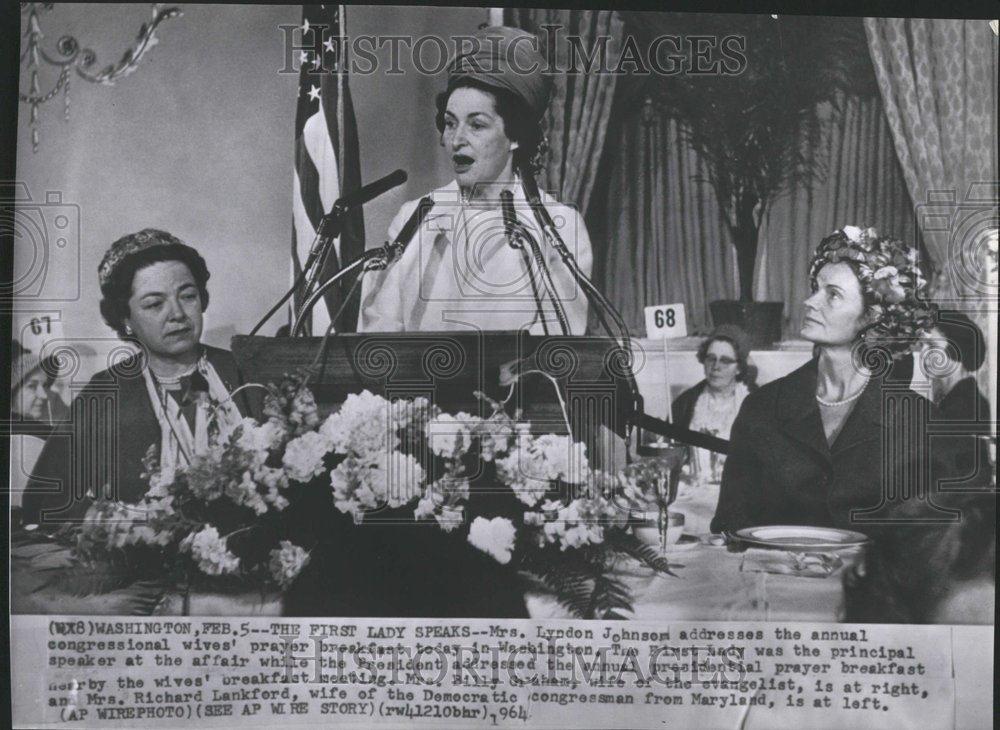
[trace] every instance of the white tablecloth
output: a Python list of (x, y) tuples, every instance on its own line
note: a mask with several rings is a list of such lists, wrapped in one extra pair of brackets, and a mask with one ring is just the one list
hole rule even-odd
[[(743, 569), (745, 553), (731, 552), (723, 545), (711, 545), (704, 542), (692, 548), (672, 551), (667, 556), (671, 563), (677, 564), (676, 577), (656, 574), (651, 570), (630, 561), (617, 573), (630, 588), (633, 596), (634, 618), (642, 620), (783, 621), (801, 621), (832, 622), (838, 620), (843, 600), (842, 575), (838, 573), (824, 578), (783, 575)], [(671, 509), (685, 515), (685, 533), (708, 541), (710, 522), (718, 502), (719, 484), (695, 484), (685, 478), (680, 484), (677, 498)], [(570, 614), (550, 596), (530, 593), (526, 599), (529, 612), (533, 618), (568, 618)]]

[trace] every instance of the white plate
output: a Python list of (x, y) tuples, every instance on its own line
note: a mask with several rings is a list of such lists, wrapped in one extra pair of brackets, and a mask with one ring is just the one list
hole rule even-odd
[(807, 526), (793, 526), (773, 525), (746, 528), (736, 531), (735, 536), (744, 542), (754, 545), (789, 550), (797, 549), (802, 550), (821, 548), (827, 549), (851, 547), (866, 544), (870, 539), (862, 533), (842, 529)]

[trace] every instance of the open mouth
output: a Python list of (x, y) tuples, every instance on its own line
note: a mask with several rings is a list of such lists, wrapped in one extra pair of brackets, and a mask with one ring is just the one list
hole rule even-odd
[(456, 172), (461, 173), (467, 172), (471, 167), (474, 162), (474, 159), (466, 155), (453, 155), (453, 165)]
[(185, 328), (183, 329), (175, 330), (167, 333), (166, 336), (169, 337), (180, 337), (189, 334), (191, 328)]

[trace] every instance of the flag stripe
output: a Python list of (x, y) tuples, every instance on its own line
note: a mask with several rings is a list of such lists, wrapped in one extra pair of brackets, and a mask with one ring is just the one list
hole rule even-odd
[[(314, 234), (325, 211), (318, 193), (321, 184), (319, 171), (308, 153), (306, 146), (301, 138), (296, 142), (297, 158), (297, 167), (295, 199), (302, 205)], [(305, 241), (303, 245), (309, 245)]]
[[(360, 187), (360, 170), (357, 132), (346, 72), (341, 70), (343, 61), (338, 55), (343, 46), (343, 8), (338, 5), (303, 5), (303, 24), (296, 40), (306, 49), (302, 51), (295, 129), (295, 175), (293, 181), (292, 271), (299, 272), (305, 263), (319, 223), (338, 198)], [(345, 216), (340, 237), (334, 241), (334, 249), (327, 258), (319, 278), (322, 283), (338, 272), (342, 265), (356, 259), (365, 249), (362, 211), (358, 209)], [(323, 307), (318, 304), (314, 310), (312, 331), (315, 335), (325, 331), (330, 315), (340, 309), (354, 280), (346, 280), (328, 290)], [(357, 301), (348, 303), (338, 327), (343, 331), (355, 331), (357, 322)], [(297, 292), (297, 303), (302, 292)]]

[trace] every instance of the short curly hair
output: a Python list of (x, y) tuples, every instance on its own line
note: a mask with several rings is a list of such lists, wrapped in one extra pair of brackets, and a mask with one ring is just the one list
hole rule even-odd
[(544, 166), (544, 158), (548, 151), (548, 144), (541, 120), (536, 119), (524, 100), (512, 93), (466, 77), (460, 77), (449, 83), (445, 91), (437, 95), (435, 123), (439, 133), (443, 134), (445, 123), (445, 114), (448, 100), (453, 92), (460, 88), (472, 88), (488, 94), (494, 98), (497, 114), (502, 118), (506, 135), (510, 140), (518, 143), (518, 148), (513, 151), (513, 168), (520, 173), (538, 174)]
[(198, 251), (167, 232), (154, 229), (145, 229), (139, 232), (122, 237), (113, 243), (99, 268), (102, 298), (100, 302), (100, 310), (105, 323), (117, 332), (122, 339), (129, 339), (125, 329), (125, 319), (130, 316), (129, 302), (135, 273), (157, 262), (178, 261), (186, 265), (194, 278), (199, 294), (202, 310), (206, 310), (209, 303), (207, 285), (210, 275), (205, 261)]
[(816, 291), (818, 271), (828, 263), (847, 263), (859, 280), (870, 323), (861, 331), (861, 343), (866, 351), (877, 349), (888, 352), (894, 360), (912, 351), (919, 342), (921, 335), (933, 329), (937, 318), (936, 306), (923, 298), (926, 282), (919, 267), (917, 250), (897, 239), (881, 235), (873, 228), (862, 229), (855, 226), (845, 226), (822, 240), (813, 256), (809, 274), (812, 290)]
[(737, 381), (751, 384), (752, 378), (752, 372), (748, 361), (749, 353), (746, 335), (731, 325), (723, 325), (715, 330), (699, 344), (696, 355), (698, 362), (704, 364), (708, 354), (709, 347), (715, 342), (725, 342), (731, 345), (736, 355), (737, 365)]

